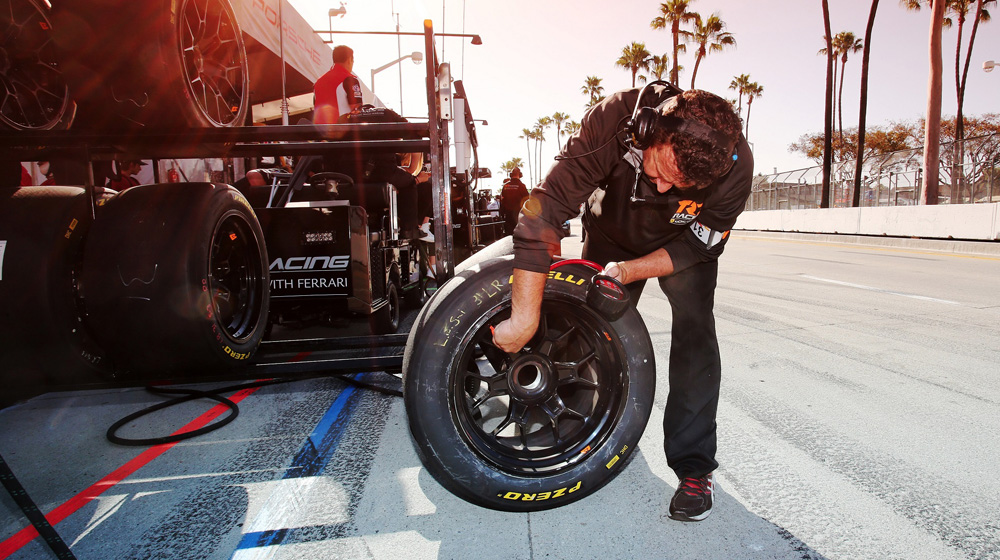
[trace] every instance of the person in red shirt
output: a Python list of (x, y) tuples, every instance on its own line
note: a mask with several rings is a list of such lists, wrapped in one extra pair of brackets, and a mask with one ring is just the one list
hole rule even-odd
[(349, 113), (362, 105), (362, 92), (359, 80), (352, 72), (354, 64), (354, 54), (352, 49), (344, 45), (334, 47), (332, 55), (334, 64), (330, 70), (318, 79), (314, 86), (314, 124), (336, 124), (341, 115)]
[(141, 170), (141, 166), (146, 165), (142, 160), (124, 160), (117, 163), (118, 173), (109, 178), (105, 186), (110, 189), (120, 192), (132, 187), (139, 185), (139, 181), (134, 176)]

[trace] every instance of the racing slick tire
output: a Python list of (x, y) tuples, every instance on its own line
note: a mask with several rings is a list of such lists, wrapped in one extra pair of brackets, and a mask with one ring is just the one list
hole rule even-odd
[(249, 363), (266, 331), (269, 297), (269, 278), (266, 252), (262, 230), (245, 197), (232, 187), (223, 184), (189, 183), (137, 186), (120, 193), (106, 204), (102, 217), (96, 220), (86, 243), (82, 278), (84, 299), (98, 341), (107, 349), (119, 371), (139, 378), (150, 375), (188, 377), (209, 371), (229, 370)]
[(386, 303), (370, 316), (370, 324), (372, 332), (377, 335), (392, 334), (397, 332), (400, 324), (400, 316), (401, 312), (399, 290), (397, 286), (397, 282), (393, 279), (388, 279), (386, 286)]
[(59, 65), (58, 58), (52, 39), (53, 30), (45, 8), (39, 0), (0, 0), (0, 128), (12, 130), (42, 130), (65, 129), (72, 123), (76, 107), (71, 98), (68, 86)]
[(648, 332), (634, 306), (610, 321), (587, 305), (586, 294), (594, 270), (582, 264), (569, 264), (551, 272), (546, 284), (539, 331), (518, 354), (508, 354), (492, 344), (492, 327), (510, 316), (511, 243), (509, 238), (499, 241), (457, 267), (456, 274), (433, 295), (418, 316), (408, 338), (404, 356), (404, 401), (414, 446), (425, 468), (441, 485), (459, 497), (483, 507), (507, 511), (537, 511), (566, 505), (594, 492), (614, 478), (632, 458), (651, 412), (655, 385), (654, 355)]
[[(94, 381), (104, 377), (102, 352), (87, 334), (76, 290), (85, 237), (92, 221), (85, 190), (79, 187), (51, 186), (33, 186), (19, 189), (0, 188), (0, 347), (0, 383), (3, 387), (0, 406), (29, 392), (41, 392), (69, 384)], [(104, 189), (97, 189), (98, 204), (106, 195)]]
[[(160, 130), (184, 130), (190, 128), (241, 126), (246, 124), (250, 97), (249, 64), (243, 36), (233, 9), (228, 0), (152, 0), (131, 3), (114, 0), (91, 0), (86, 2), (59, 2), (53, 8), (53, 19), (57, 29), (56, 44), (73, 93), (81, 106), (77, 125), (81, 128), (118, 131), (145, 127)], [(108, 32), (119, 27), (127, 27), (130, 33), (123, 35)]]

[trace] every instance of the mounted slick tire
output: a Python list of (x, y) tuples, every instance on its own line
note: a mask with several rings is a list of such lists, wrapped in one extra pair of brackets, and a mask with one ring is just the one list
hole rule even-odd
[[(90, 204), (84, 188), (59, 186), (35, 186), (16, 189), (0, 188), (0, 349), (0, 381), (4, 388), (0, 400), (0, 407), (24, 395), (107, 379), (102, 351), (88, 335), (76, 289), (85, 238), (92, 221)], [(101, 203), (107, 195), (103, 189), (96, 189), (97, 204)]]
[(506, 511), (536, 511), (565, 505), (593, 493), (616, 476), (632, 457), (649, 417), (654, 396), (655, 368), (650, 337), (637, 311), (631, 307), (613, 322), (588, 306), (586, 299), (593, 270), (581, 264), (570, 264), (550, 273), (546, 286), (539, 330), (521, 353), (510, 355), (492, 345), (491, 327), (509, 317), (512, 262), (509, 239), (496, 244), (460, 266), (455, 276), (433, 295), (419, 315), (410, 334), (404, 357), (404, 400), (414, 445), (425, 467), (447, 490), (476, 505)]
[(269, 283), (264, 238), (257, 220), (244, 197), (233, 188), (222, 184), (193, 183), (140, 186), (124, 191), (107, 203), (102, 217), (96, 221), (86, 244), (82, 293), (96, 335), (120, 370), (138, 376), (155, 375), (177, 377), (236, 368), (249, 363), (266, 330)]

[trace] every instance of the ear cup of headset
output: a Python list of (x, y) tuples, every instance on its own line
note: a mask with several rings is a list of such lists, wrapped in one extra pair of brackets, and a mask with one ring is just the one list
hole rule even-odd
[(629, 135), (632, 140), (632, 144), (636, 149), (643, 150), (647, 149), (651, 145), (653, 138), (653, 133), (656, 127), (659, 117), (657, 109), (650, 107), (640, 107), (635, 117), (629, 124)]

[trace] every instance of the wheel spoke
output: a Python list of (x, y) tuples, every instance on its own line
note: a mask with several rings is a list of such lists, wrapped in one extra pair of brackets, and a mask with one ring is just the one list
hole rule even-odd
[(496, 372), (501, 372), (505, 371), (509, 363), (510, 357), (507, 353), (499, 348), (492, 342), (491, 331), (487, 329), (483, 329), (480, 334), (478, 340), (479, 347), (483, 352), (485, 356)]

